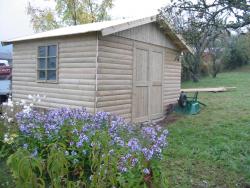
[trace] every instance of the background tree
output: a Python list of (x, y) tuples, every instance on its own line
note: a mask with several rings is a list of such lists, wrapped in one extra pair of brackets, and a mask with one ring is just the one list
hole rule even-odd
[(192, 58), (188, 57), (183, 59), (193, 62), (185, 63), (190, 65), (189, 70), (191, 73), (191, 77), (194, 81), (198, 81), (199, 75), (199, 66), (202, 61), (202, 57), (204, 50), (208, 47), (209, 43), (213, 43), (225, 30), (232, 29), (236, 29), (241, 28), (250, 24), (250, 6), (248, 1), (236, 0), (216, 0), (212, 1), (206, 0), (197, 1), (187, 0), (172, 0), (171, 4), (161, 9), (160, 14), (160, 18), (166, 21), (175, 26), (174, 28), (177, 33), (181, 34), (190, 46), (193, 47), (194, 53)]
[(113, 6), (113, 0), (100, 0), (102, 1), (96, 0), (55, 0), (55, 7), (51, 8), (42, 8), (36, 7), (29, 2), (27, 9), (27, 13), (31, 18), (31, 22), (35, 31), (36, 32), (45, 31), (68, 25), (75, 25), (89, 23), (98, 21), (109, 20), (110, 18), (108, 12)]
[(180, 11), (180, 9), (176, 7), (170, 7), (162, 11), (160, 15), (162, 20), (164, 20), (175, 26), (174, 28), (177, 33), (182, 35), (186, 41), (193, 49), (194, 54), (184, 54), (183, 62), (183, 66), (190, 72), (191, 79), (196, 83), (199, 79), (199, 68), (202, 61), (202, 56), (209, 43), (214, 40), (224, 31), (218, 26), (223, 25), (222, 20), (216, 19), (216, 25), (205, 25), (208, 19), (208, 16), (199, 17), (196, 12), (190, 11)]
[(237, 68), (247, 64), (250, 64), (250, 32), (247, 32), (249, 33), (236, 35), (230, 37), (226, 42), (225, 49), (224, 47), (222, 59), (224, 67), (224, 69), (229, 69), (229, 70)]
[(222, 56), (224, 48), (223, 49), (224, 43), (224, 38), (220, 37), (215, 40), (212, 41), (208, 44), (207, 51), (209, 58), (211, 66), (211, 71), (210, 71), (213, 78), (216, 78), (217, 74), (220, 72), (222, 64)]

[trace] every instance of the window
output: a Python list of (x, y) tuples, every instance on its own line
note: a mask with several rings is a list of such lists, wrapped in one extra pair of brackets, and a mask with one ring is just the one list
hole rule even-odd
[(39, 46), (38, 49), (37, 68), (37, 79), (38, 81), (51, 82), (56, 82), (57, 80), (57, 45), (50, 45), (46, 46)]

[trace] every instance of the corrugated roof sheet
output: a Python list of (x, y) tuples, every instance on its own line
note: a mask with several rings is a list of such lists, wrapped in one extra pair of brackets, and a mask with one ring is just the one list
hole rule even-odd
[[(34, 34), (32, 35), (21, 37), (16, 38), (4, 41), (3, 40), (3, 44), (9, 44), (15, 42), (30, 40), (54, 37), (64, 36), (71, 35), (80, 34), (99, 31), (101, 32), (103, 36), (107, 35), (127, 29), (156, 21), (156, 15), (148, 17), (128, 19), (116, 20), (99, 22), (80, 25), (61, 28), (48, 31)], [(192, 52), (192, 50), (179, 35), (176, 34), (166, 22), (167, 27), (165, 27), (167, 33), (166, 34), (170, 36), (176, 45), (182, 50), (187, 50), (191, 52)]]
[(5, 43), (9, 43), (21, 41), (28, 40), (36, 39), (53, 37), (60, 36), (70, 35), (87, 33), (90, 32), (101, 31), (104, 29), (116, 26), (130, 22), (136, 21), (144, 18), (136, 18), (138, 19), (132, 18), (134, 19), (125, 19), (108, 21), (98, 22), (85, 24), (81, 25), (71, 26), (60, 28), (44, 32), (38, 33), (32, 35), (21, 37), (16, 38), (4, 41), (2, 42)]

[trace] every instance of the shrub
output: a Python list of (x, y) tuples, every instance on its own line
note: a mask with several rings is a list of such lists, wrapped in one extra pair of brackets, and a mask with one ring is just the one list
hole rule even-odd
[(208, 63), (202, 62), (200, 65), (199, 69), (200, 71), (200, 75), (204, 77), (209, 76), (209, 67)]
[(228, 44), (224, 50), (223, 56), (222, 60), (224, 64), (224, 68), (227, 69), (234, 69), (250, 63), (250, 57), (249, 53), (250, 47), (250, 34), (245, 34), (247, 35), (240, 36), (242, 35), (233, 37), (229, 40)]
[(16, 116), (19, 127), (18, 137), (15, 138), (15, 143), (18, 147), (18, 150), (8, 158), (8, 162), (16, 181), (17, 187), (46, 187), (50, 186), (55, 187), (116, 187), (166, 187), (166, 180), (160, 164), (162, 157), (162, 151), (167, 145), (166, 139), (168, 132), (157, 125), (139, 126), (126, 123), (122, 118), (103, 112), (99, 112), (94, 115), (89, 114), (85, 109), (78, 109), (60, 108), (62, 109), (51, 110), (44, 114), (38, 112), (32, 109), (20, 112)]

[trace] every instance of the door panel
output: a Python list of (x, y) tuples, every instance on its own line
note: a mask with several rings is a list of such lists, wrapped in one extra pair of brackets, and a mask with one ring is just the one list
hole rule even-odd
[(162, 79), (162, 64), (163, 54), (161, 52), (157, 52), (153, 51), (151, 53), (151, 63), (150, 61), (151, 65), (151, 81), (160, 81), (161, 83)]
[(135, 116), (138, 120), (139, 121), (144, 121), (148, 120), (148, 88), (146, 87), (142, 87), (138, 86), (140, 87), (136, 87), (136, 98), (137, 104), (135, 108)]
[(162, 84), (163, 64), (163, 52), (161, 48), (157, 49), (153, 49), (153, 51), (151, 51), (150, 60), (151, 68), (150, 72), (151, 78), (151, 86), (150, 93), (151, 91), (150, 108), (151, 110), (150, 115), (150, 119), (156, 119), (161, 117), (162, 115), (163, 110), (162, 97)]
[(151, 105), (151, 119), (156, 119), (161, 117), (162, 115), (162, 86), (152, 86), (151, 89), (151, 101), (150, 99)]
[(162, 87), (163, 65), (163, 60), (164, 54), (163, 48), (153, 46), (142, 43), (137, 43), (136, 41), (134, 48), (134, 60), (133, 83), (133, 102), (132, 113), (134, 122), (141, 122), (159, 118), (163, 115), (162, 105), (163, 107), (162, 100)]
[(133, 110), (132, 108), (133, 117), (134, 121), (138, 122), (143, 121), (148, 121), (149, 117), (148, 111), (149, 107), (148, 101), (149, 95), (149, 87), (148, 83), (149, 77), (149, 52), (147, 48), (144, 48), (141, 46), (134, 48), (134, 72), (133, 91), (134, 91), (133, 98)]
[(148, 79), (148, 51), (143, 49), (136, 49), (136, 81), (146, 81), (147, 83)]

